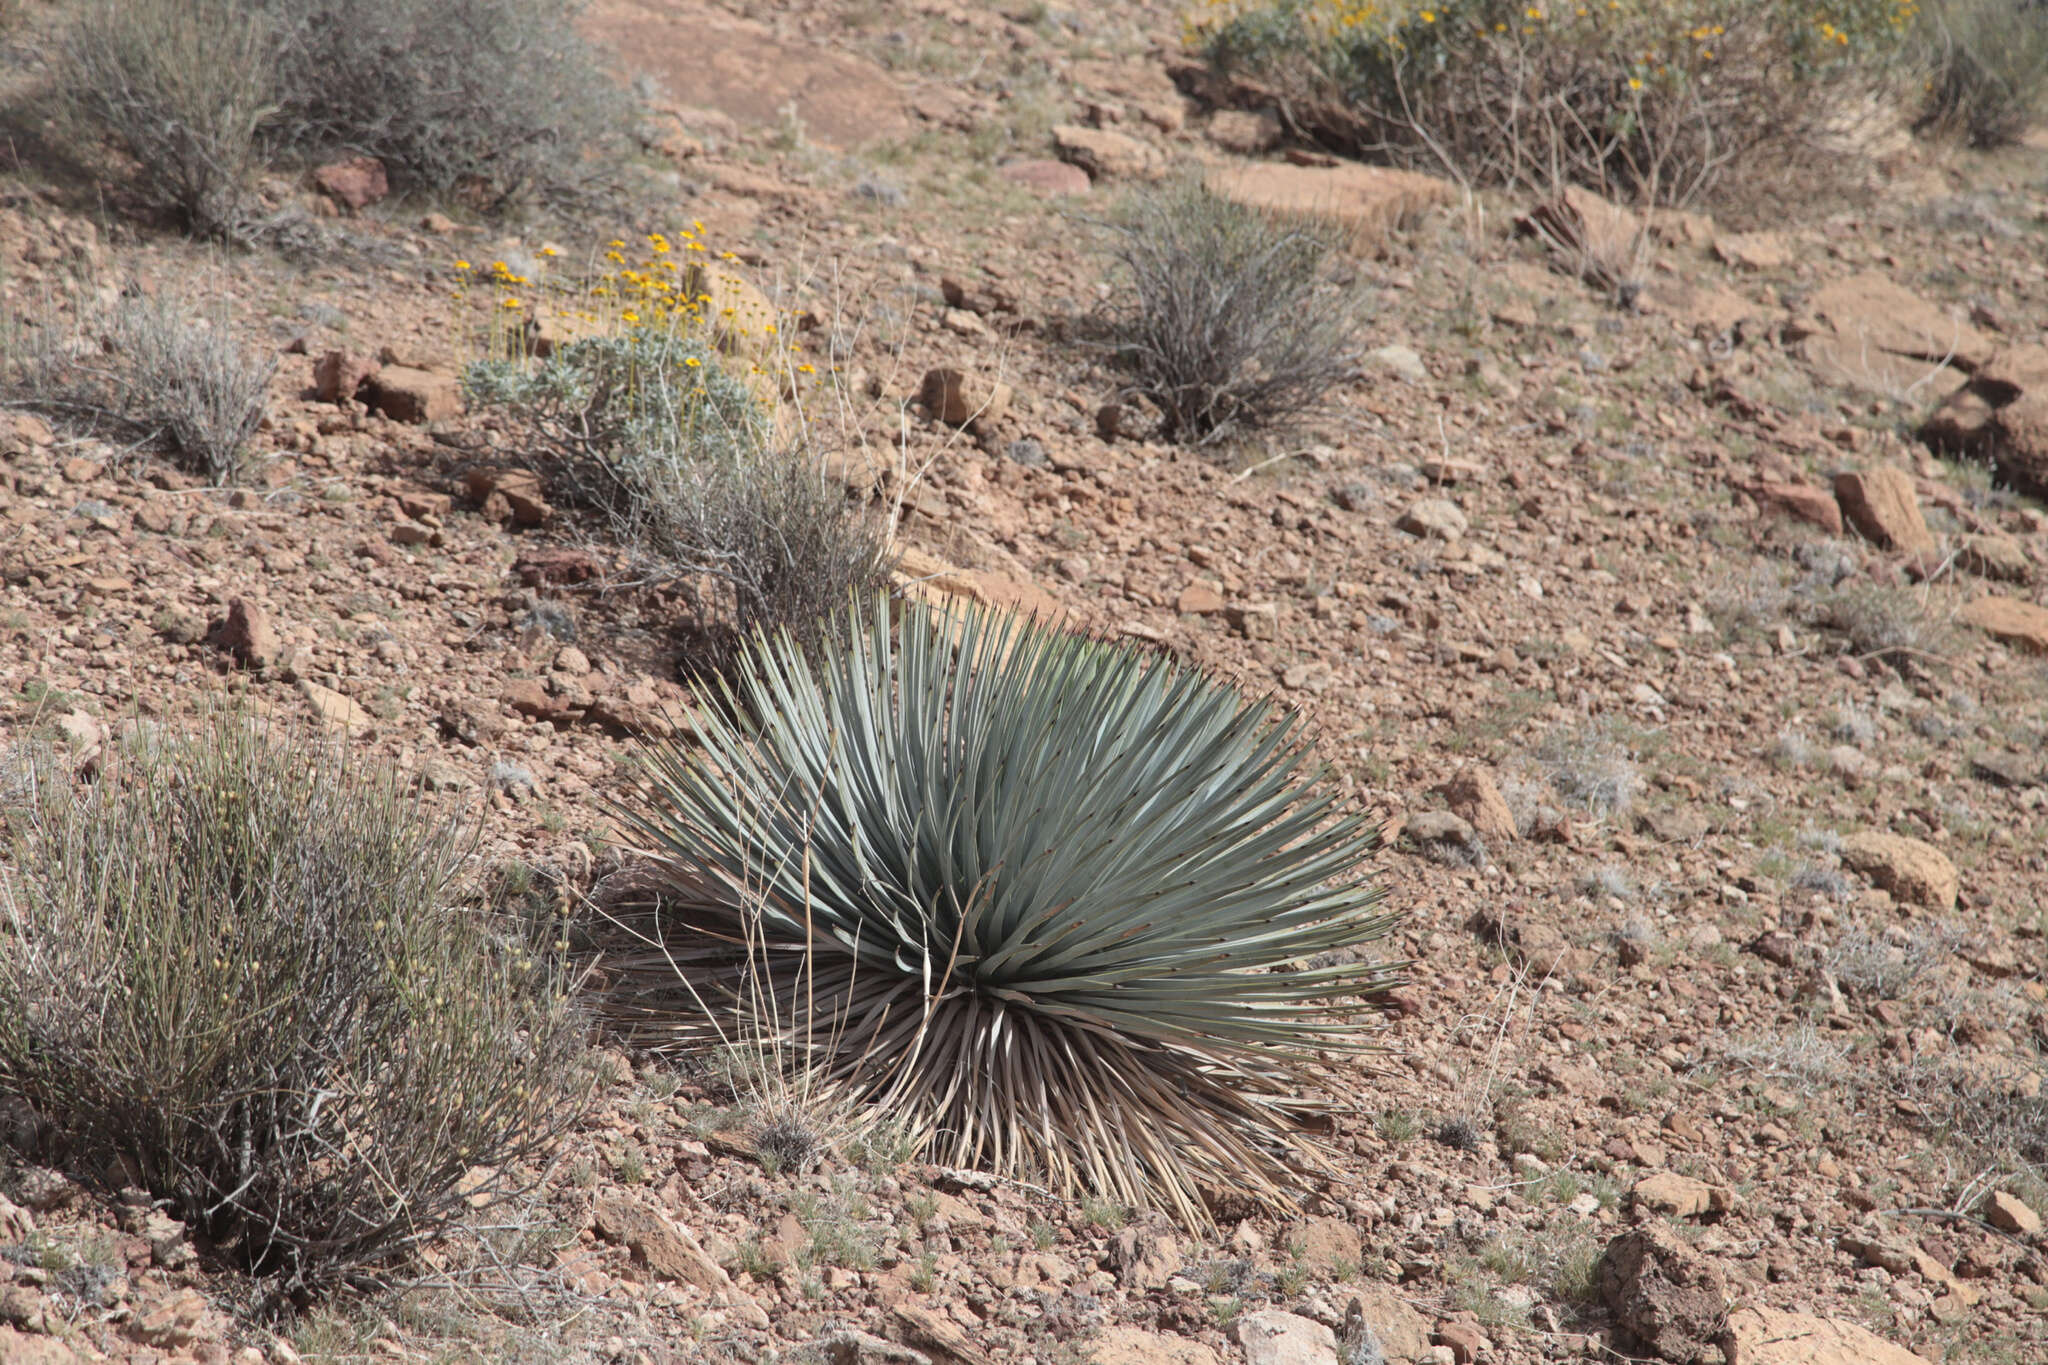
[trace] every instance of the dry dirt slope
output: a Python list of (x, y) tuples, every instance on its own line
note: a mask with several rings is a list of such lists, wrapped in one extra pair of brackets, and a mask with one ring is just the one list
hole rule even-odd
[[(668, 86), (657, 145), (680, 205), (600, 234), (699, 220), (838, 327), (868, 458), (846, 460), (849, 482), (904, 505), (902, 541), (943, 589), (1064, 609), (1077, 624), (1145, 639), (1309, 710), (1337, 780), (1402, 831), (1382, 862), (1416, 968), (1335, 1142), (1345, 1173), (1287, 1223), (1253, 1216), (1206, 1240), (1120, 1210), (853, 1153), (799, 1176), (763, 1170), (728, 1094), (705, 1078), (621, 1057), (603, 1112), (577, 1139), (516, 1268), (475, 1287), (341, 1309), (277, 1336), (236, 1320), (237, 1286), (193, 1268), (178, 1241), (42, 1172), (18, 1177), (0, 1223), (0, 1293), (0, 1359), (758, 1359), (1331, 1361), (1355, 1300), (1390, 1359), (1900, 1360), (2029, 1361), (2044, 1355), (2041, 1143), (2044, 726), (2048, 517), (1973, 462), (1940, 459), (1911, 433), (1950, 389), (1957, 440), (2025, 436), (2048, 314), (2042, 151), (1998, 163), (1918, 150), (1870, 204), (1765, 234), (1664, 220), (1643, 311), (1618, 312), (1512, 234), (1510, 202), (1419, 213), (1358, 259), (1382, 347), (1297, 455), (1241, 469), (1097, 429), (1112, 382), (1062, 336), (1101, 278), (1079, 221), (1131, 178), (1234, 159), (1264, 134), (1182, 100), (1148, 41), (1170, 15), (807, 5), (740, 16), (639, 3), (595, 11)], [(606, 547), (515, 476), (521, 452), (487, 416), (408, 422), (308, 396), (315, 356), (384, 349), (431, 377), (459, 358), (445, 269), (456, 255), (534, 260), (549, 237), (422, 220), (429, 205), (377, 205), (344, 225), (354, 245), (312, 265), (212, 253), (103, 222), (24, 172), (5, 186), (0, 253), (13, 297), (73, 274), (100, 288), (179, 277), (232, 302), (249, 335), (284, 352), (258, 484), (227, 493), (16, 416), (0, 441), (0, 670), (14, 738), (50, 737), (88, 762), (131, 715), (173, 714), (222, 691), (327, 720), (433, 788), (481, 795), (495, 854), (540, 896), (589, 884), (621, 739), (688, 698), (673, 679), (668, 599), (627, 589)], [(909, 402), (941, 364), (1014, 387), (1005, 416), (962, 435)]]

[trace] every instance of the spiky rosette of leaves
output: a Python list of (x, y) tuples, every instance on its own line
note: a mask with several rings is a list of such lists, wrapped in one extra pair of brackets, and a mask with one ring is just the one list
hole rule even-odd
[(696, 747), (651, 747), (645, 798), (625, 815), (664, 863), (657, 973), (620, 998), (682, 1046), (749, 1028), (771, 1031), (789, 1059), (922, 1132), (938, 1161), (1019, 1174), (1208, 1222), (1202, 1191), (1224, 1189), (1282, 1207), (1316, 1153), (1302, 1126), (1332, 1103), (1318, 1096), (1317, 1053), (1363, 1045), (1360, 1010), (1396, 969), (1351, 950), (1384, 937), (1396, 922), (1358, 871), (1379, 830), (1318, 786), (1294, 737), (1296, 718), (1161, 657), (986, 611), (945, 612), (914, 605), (872, 612), (813, 656), (789, 640), (757, 640), (719, 709), (699, 714)]

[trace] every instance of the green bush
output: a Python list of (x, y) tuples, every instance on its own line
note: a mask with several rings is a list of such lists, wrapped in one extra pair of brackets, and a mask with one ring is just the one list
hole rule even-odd
[(1129, 392), (1158, 406), (1165, 439), (1196, 445), (1299, 426), (1320, 411), (1357, 362), (1359, 329), (1355, 301), (1334, 283), (1331, 267), (1337, 237), (1328, 227), (1250, 210), (1190, 183), (1138, 198), (1108, 230), (1117, 288), (1100, 323), (1104, 352), (1128, 376)]
[(1300, 1126), (1334, 1103), (1316, 1070), (1317, 1053), (1358, 1045), (1356, 1015), (1393, 972), (1355, 950), (1387, 936), (1396, 922), (1356, 873), (1378, 832), (1313, 786), (1287, 716), (1157, 656), (985, 612), (909, 606), (892, 629), (883, 610), (814, 659), (786, 638), (757, 642), (732, 688), (730, 714), (700, 713), (697, 748), (665, 744), (648, 752), (650, 789), (631, 822), (666, 860), (658, 948), (626, 968), (619, 1009), (679, 1047), (766, 1034), (784, 1057), (927, 1140), (945, 1164), (985, 1166), (1131, 1204), (1165, 1203), (1192, 1224), (1207, 1225), (1206, 1190), (1288, 1206), (1297, 1162), (1313, 1158)]
[(1296, 115), (1352, 147), (1482, 182), (1548, 190), (1561, 180), (1654, 202), (1676, 203), (1728, 182), (1759, 184), (1783, 176), (1786, 159), (1838, 138), (1860, 95), (1890, 79), (1916, 8), (1912, 0), (1606, 0), (1593, 4), (1487, 0), (1217, 0), (1200, 8), (1191, 35), (1215, 64), (1277, 84), (1284, 93), (1331, 106), (1327, 116)]
[(387, 773), (354, 770), (333, 749), (224, 716), (196, 733), (128, 746), (93, 786), (75, 786), (60, 769), (33, 766), (8, 805), (7, 869), (0, 879), (0, 1092), (24, 1100), (59, 1136), (58, 1157), (85, 1179), (148, 1188), (225, 1259), (265, 1277), (272, 1304), (378, 1279), (473, 1206), (515, 1195), (535, 1179), (531, 1164), (575, 1115), (587, 1087), (580, 1028), (557, 974), (514, 933), (453, 901), (468, 848), (453, 830), (428, 818)]
[(693, 599), (705, 663), (722, 668), (755, 632), (787, 630), (809, 643), (841, 618), (845, 604), (886, 582), (890, 562), (883, 522), (848, 503), (844, 489), (805, 448), (801, 436), (778, 436), (765, 400), (773, 389), (748, 382), (696, 326), (681, 321), (623, 328), (618, 334), (570, 342), (542, 361), (498, 360), (472, 365), (466, 383), (476, 402), (507, 406), (522, 420), (558, 487), (608, 515), (615, 538), (641, 556), (651, 577), (678, 582)]
[(224, 309), (198, 319), (179, 301), (163, 293), (156, 297), (127, 298), (108, 308), (81, 296), (62, 309), (53, 302), (28, 316), (0, 315), (0, 402), (43, 411), (72, 428), (112, 432), (128, 440), (160, 443), (196, 472), (224, 485), (246, 471), (248, 444), (267, 413), (268, 385), (277, 368), (274, 356), (246, 348), (232, 336)]
[[(204, 235), (238, 239), (250, 232), (247, 187), (257, 163), (256, 131), (271, 111), (274, 48), (272, 31), (239, 0), (100, 0), (86, 8), (67, 31), (56, 62), (55, 89), (59, 109), (80, 141), (105, 145), (124, 163), (125, 179), (147, 212), (168, 214), (186, 228)], [(87, 158), (98, 159), (97, 145), (85, 149)]]
[(2048, 102), (2048, 8), (2031, 0), (1924, 0), (1917, 34), (1926, 51), (1926, 100), (1919, 123), (1921, 129), (1961, 137), (1975, 147), (1989, 149), (2012, 144), (2040, 120)]
[(557, 198), (587, 189), (603, 169), (602, 150), (624, 123), (625, 94), (603, 68), (596, 50), (575, 29), (575, 0), (237, 0), (244, 8), (265, 14), (278, 34), (279, 113), (266, 125), (266, 142), (298, 155), (318, 157), (340, 152), (367, 153), (383, 160), (396, 188), (468, 196), (487, 210), (531, 198)]

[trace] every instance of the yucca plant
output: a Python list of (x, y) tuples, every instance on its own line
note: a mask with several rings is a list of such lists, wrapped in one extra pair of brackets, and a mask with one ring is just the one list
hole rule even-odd
[(911, 606), (867, 609), (849, 632), (810, 651), (788, 638), (757, 639), (718, 707), (699, 712), (696, 747), (650, 747), (644, 799), (625, 814), (662, 863), (658, 947), (620, 977), (627, 1015), (684, 1048), (765, 1029), (789, 1061), (920, 1133), (935, 1160), (1021, 1174), (1136, 1205), (1166, 1205), (1192, 1225), (1210, 1221), (1202, 1191), (1226, 1188), (1284, 1208), (1316, 1153), (1302, 1126), (1332, 1105), (1317, 1073), (1317, 1053), (1364, 1045), (1359, 1012), (1395, 969), (1346, 950), (1384, 938), (1396, 922), (1358, 872), (1378, 829), (1313, 786), (1291, 716), (1158, 656), (985, 611)]

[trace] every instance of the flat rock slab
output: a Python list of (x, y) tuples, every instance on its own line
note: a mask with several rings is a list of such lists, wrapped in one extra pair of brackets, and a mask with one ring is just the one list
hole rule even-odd
[(1723, 1347), (1728, 1365), (1928, 1365), (1924, 1357), (1887, 1341), (1855, 1323), (1765, 1308), (1744, 1306), (1730, 1313)]
[(1211, 192), (1241, 205), (1273, 212), (1324, 219), (1347, 231), (1355, 250), (1372, 250), (1382, 243), (1389, 232), (1412, 223), (1429, 209), (1453, 202), (1457, 194), (1451, 184), (1419, 173), (1348, 163), (1325, 167), (1272, 163), (1255, 163), (1213, 168), (1204, 181)]
[(1795, 323), (1802, 355), (1828, 381), (1884, 394), (1915, 390), (1945, 391), (1949, 386), (1938, 377), (1944, 368), (1968, 374), (1990, 359), (1995, 344), (1960, 315), (1916, 295), (1882, 273), (1868, 272), (1822, 285), (1808, 302), (1809, 315)]
[(1221, 1359), (1214, 1349), (1203, 1343), (1189, 1338), (1166, 1335), (1129, 1327), (1111, 1327), (1101, 1332), (1089, 1346), (1086, 1358), (1092, 1365), (1221, 1365)]
[(886, 69), (858, 57), (780, 36), (771, 28), (716, 9), (672, 0), (596, 0), (585, 13), (581, 25), (587, 35), (618, 53), (629, 71), (656, 77), (677, 97), (722, 111), (743, 123), (774, 127), (792, 106), (808, 138), (837, 146), (853, 147), (907, 133), (912, 119), (905, 99)]
[(2048, 609), (2017, 599), (1994, 595), (1976, 599), (1965, 606), (1960, 614), (1962, 620), (2014, 648), (2033, 654), (2048, 654)]

